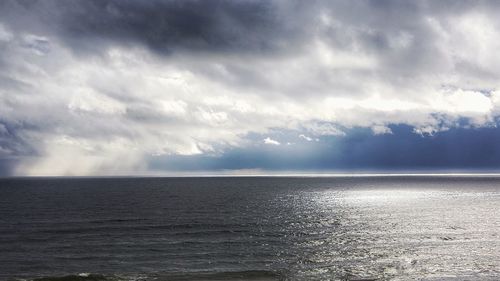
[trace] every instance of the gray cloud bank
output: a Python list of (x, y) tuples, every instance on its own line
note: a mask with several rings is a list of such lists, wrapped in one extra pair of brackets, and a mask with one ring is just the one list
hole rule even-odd
[(416, 134), (432, 134), (465, 124), (470, 127), (495, 126), (500, 104), (499, 81), (500, 57), (495, 54), (500, 49), (499, 4), (495, 1), (130, 1), (75, 1), (8, 1), (0, 1), (0, 157), (4, 173), (24, 175), (73, 175), (137, 173), (148, 169), (148, 159), (155, 156), (206, 154), (219, 156), (228, 147), (244, 147), (253, 141), (245, 136), (279, 130), (296, 131), (298, 138), (315, 140), (320, 136), (343, 136), (342, 128), (369, 127), (376, 134), (391, 134), (388, 125), (403, 124), (413, 126)]

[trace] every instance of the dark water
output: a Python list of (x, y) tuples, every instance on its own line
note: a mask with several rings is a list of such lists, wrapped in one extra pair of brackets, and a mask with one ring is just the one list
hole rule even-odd
[(335, 280), (500, 280), (500, 178), (476, 177), (348, 177), (342, 178), (176, 178), (26, 179), (0, 179), (0, 280), (28, 279), (50, 277), (42, 280)]

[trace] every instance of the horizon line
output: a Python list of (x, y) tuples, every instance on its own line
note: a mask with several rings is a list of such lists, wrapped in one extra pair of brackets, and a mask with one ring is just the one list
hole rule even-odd
[(246, 177), (295, 177), (299, 178), (318, 177), (316, 178), (327, 177), (399, 177), (403, 176), (412, 177), (424, 177), (428, 176), (435, 177), (500, 177), (500, 173), (498, 172), (491, 173), (483, 172), (473, 173), (475, 172), (459, 173), (454, 172), (446, 173), (438, 173), (416, 172), (414, 173), (275, 173), (257, 173), (253, 174), (247, 173), (233, 174), (229, 173), (207, 174), (182, 174), (156, 174), (104, 175), (22, 175), (0, 176), (0, 179), (19, 178), (206, 178), (225, 177), (229, 178)]

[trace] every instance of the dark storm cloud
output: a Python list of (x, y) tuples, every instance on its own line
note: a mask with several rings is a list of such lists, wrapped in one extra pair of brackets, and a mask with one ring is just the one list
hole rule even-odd
[(175, 50), (216, 51), (220, 52), (234, 50), (245, 51), (250, 50), (259, 52), (277, 49), (280, 44), (298, 35), (289, 31), (299, 31), (288, 25), (274, 1), (198, 1), (194, 0), (182, 1), (97, 0), (81, 1), (76, 0), (62, 1), (8, 1), (2, 4), (4, 12), (2, 14), (15, 23), (22, 22), (13, 13), (25, 18), (20, 25), (37, 31), (36, 21), (38, 20), (49, 25), (49, 32), (58, 32), (62, 39), (70, 43), (75, 50), (83, 47), (92, 49), (92, 44), (99, 43), (112, 44), (114, 40), (116, 44), (131, 43), (141, 43), (158, 52), (167, 54)]
[[(266, 40), (271, 36), (277, 19), (271, 2), (230, 1), (99, 1), (78, 1), (83, 5), (67, 6), (62, 20), (67, 24), (65, 30), (70, 38), (74, 39), (80, 36), (99, 37), (105, 39), (129, 40), (142, 42), (154, 50), (167, 53), (175, 49), (213, 50), (224, 51), (232, 49), (271, 49), (274, 42)], [(277, 37), (282, 36), (282, 31), (273, 33)]]
[(0, 120), (0, 176), (8, 176), (13, 174), (15, 168), (20, 162), (23, 157), (31, 157), (36, 155), (36, 151), (34, 150), (32, 145), (26, 142), (23, 137), (18, 135), (19, 129), (24, 124), (10, 124), (4, 121)]
[[(362, 43), (369, 50), (384, 50), (389, 49), (387, 36), (390, 31), (405, 30), (425, 36), (421, 26), (422, 16), (431, 13), (447, 13), (433, 6), (453, 7), (460, 12), (466, 11), (468, 5), (452, 3), (448, 6), (441, 4), (432, 4), (432, 10), (426, 1), (283, 1), (225, 1), (221, 0), (209, 1), (186, 0), (182, 1), (96, 0), (81, 1), (77, 0), (59, 1), (49, 0), (27, 1), (15, 1), (9, 0), (2, 3), (2, 16), (11, 22), (11, 28), (28, 29), (34, 31), (54, 33), (71, 43), (73, 48), (91, 47), (95, 40), (114, 41), (118, 44), (133, 42), (141, 43), (161, 53), (169, 53), (175, 49), (205, 51), (247, 51), (262, 52), (294, 47), (305, 43), (319, 33), (325, 32), (326, 40), (345, 48), (352, 48), (354, 44)], [(343, 26), (319, 31), (319, 21), (322, 14), (331, 15), (333, 19), (343, 23), (357, 34), (352, 33)]]
[[(326, 36), (325, 40), (347, 49), (352, 48), (361, 43), (364, 48), (374, 51), (386, 51), (391, 49), (388, 36), (397, 31), (408, 31), (420, 39), (418, 44), (431, 44), (433, 33), (421, 22), (430, 16), (459, 15), (473, 8), (482, 12), (494, 14), (499, 8), (495, 1), (271, 1), (249, 0), (244, 1), (154, 0), (149, 1), (131, 0), (69, 0), (65, 1), (47, 0), (21, 1), (7, 0), (0, 4), (2, 17), (10, 24), (11, 28), (51, 33), (55, 33), (72, 44), (75, 49), (87, 44), (91, 46), (94, 40), (113, 41), (117, 43), (136, 42), (144, 44), (156, 51), (168, 53), (176, 49), (215, 51), (253, 51), (257, 52), (291, 47), (295, 44), (299, 45), (319, 34)], [(319, 23), (322, 15), (328, 15), (343, 25), (321, 31)]]
[[(104, 52), (108, 47), (139, 44), (149, 48), (157, 53), (166, 55), (181, 51), (190, 51), (202, 56), (208, 53), (231, 54), (250, 54), (282, 56), (288, 52), (303, 48), (318, 38), (339, 50), (357, 50), (362, 53), (375, 55), (381, 58), (379, 71), (369, 75), (389, 80), (404, 86), (430, 71), (451, 71), (446, 52), (440, 45), (439, 34), (428, 21), (433, 18), (441, 20), (445, 26), (447, 17), (460, 15), (473, 10), (493, 16), (498, 10), (498, 3), (490, 1), (261, 1), (254, 0), (242, 1), (206, 1), (188, 0), (184, 1), (94, 0), (82, 1), (78, 0), (56, 1), (52, 0), (18, 1), (2, 1), (2, 16), (11, 28), (30, 31), (55, 37), (69, 45), (73, 51), (97, 54)], [(226, 66), (233, 71), (237, 84), (270, 85), (254, 68), (234, 65), (229, 61)], [(458, 70), (465, 72), (472, 77), (486, 75), (491, 78), (491, 71), (479, 68), (473, 63), (461, 60)], [(192, 71), (210, 73), (214, 77), (214, 72), (197, 65)], [(336, 82), (325, 76), (326, 87)], [(325, 18), (336, 24), (324, 26)], [(409, 44), (404, 49), (397, 44)], [(332, 74), (339, 76), (345, 73)]]

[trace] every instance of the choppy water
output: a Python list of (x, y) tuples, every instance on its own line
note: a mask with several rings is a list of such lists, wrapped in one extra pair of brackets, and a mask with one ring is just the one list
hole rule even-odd
[(361, 279), (390, 280), (500, 280), (500, 178), (484, 177), (415, 177), (273, 178), (192, 178), (0, 179), (0, 280), (26, 279), (67, 276), (59, 280), (355, 280)]

